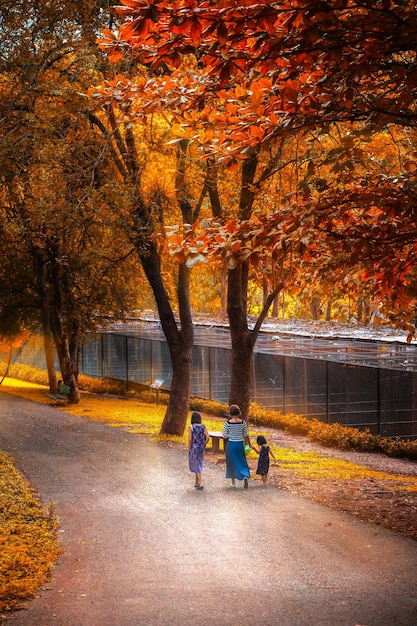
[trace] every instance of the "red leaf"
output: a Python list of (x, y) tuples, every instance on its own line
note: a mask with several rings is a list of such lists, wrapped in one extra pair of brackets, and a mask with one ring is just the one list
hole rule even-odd
[(220, 45), (224, 45), (226, 43), (228, 36), (228, 31), (226, 26), (224, 22), (220, 22), (217, 29), (217, 35)]
[(198, 19), (194, 19), (191, 27), (190, 34), (191, 38), (194, 45), (197, 46), (200, 44), (201, 40), (201, 36), (202, 30), (201, 25)]

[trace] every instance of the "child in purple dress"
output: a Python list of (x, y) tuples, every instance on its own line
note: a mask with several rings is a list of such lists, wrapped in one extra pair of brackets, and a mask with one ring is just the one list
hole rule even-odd
[(191, 472), (195, 473), (195, 487), (199, 490), (203, 490), (202, 477), (202, 471), (205, 451), (205, 447), (209, 439), (207, 428), (202, 422), (201, 414), (196, 411), (192, 413), (191, 422), (188, 431), (189, 463), (189, 468)]
[(268, 473), (269, 471), (270, 459), (270, 455), (275, 463), (276, 459), (273, 452), (267, 444), (265, 437), (260, 434), (257, 438), (257, 443), (259, 447), (251, 446), (259, 455), (258, 460), (258, 465), (257, 469), (256, 474), (260, 475), (262, 480), (262, 486), (266, 487)]

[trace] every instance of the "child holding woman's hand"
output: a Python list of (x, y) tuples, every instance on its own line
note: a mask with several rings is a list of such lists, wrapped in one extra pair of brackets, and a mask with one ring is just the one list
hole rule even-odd
[(271, 456), (274, 462), (277, 462), (273, 452), (267, 444), (266, 438), (262, 435), (259, 435), (256, 440), (259, 448), (252, 446), (252, 449), (259, 455), (258, 460), (258, 464), (256, 474), (260, 475), (262, 480), (262, 486), (266, 488), (267, 479), (269, 471), (270, 461)]

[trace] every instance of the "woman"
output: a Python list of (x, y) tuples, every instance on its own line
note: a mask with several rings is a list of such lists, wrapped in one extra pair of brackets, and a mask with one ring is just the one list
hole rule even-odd
[(226, 451), (226, 478), (231, 478), (231, 487), (236, 488), (235, 479), (244, 480), (244, 488), (248, 489), (248, 480), (250, 477), (250, 472), (244, 450), (245, 441), (251, 446), (246, 421), (241, 418), (241, 413), (240, 408), (236, 405), (229, 406), (229, 419), (225, 422), (222, 435), (227, 442)]

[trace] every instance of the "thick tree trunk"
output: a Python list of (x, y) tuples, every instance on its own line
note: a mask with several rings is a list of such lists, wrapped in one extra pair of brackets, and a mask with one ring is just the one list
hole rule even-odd
[(331, 321), (332, 302), (330, 299), (327, 301), (326, 310), (326, 321)]
[[(183, 266), (179, 266), (178, 281), (178, 303), (180, 324), (178, 328), (162, 276), (158, 253), (153, 237), (155, 233), (155, 219), (163, 224), (163, 206), (158, 207), (161, 211), (155, 214), (155, 208), (146, 204), (143, 195), (142, 180), (143, 164), (138, 155), (134, 133), (130, 125), (125, 126), (125, 138), (122, 134), (122, 125), (118, 124), (113, 107), (109, 105), (106, 110), (112, 131), (109, 135), (107, 128), (99, 118), (93, 115), (89, 116), (106, 138), (112, 137), (110, 147), (113, 160), (122, 177), (134, 191), (136, 198), (133, 215), (134, 223), (129, 233), (136, 247), (144, 271), (155, 298), (161, 325), (170, 351), (172, 367), (172, 380), (167, 410), (161, 428), (161, 433), (183, 436), (189, 412), (189, 397), (191, 385), (191, 373), (193, 338), (193, 328), (189, 298), (188, 269)], [(206, 193), (209, 192), (212, 200), (218, 202), (215, 191), (210, 189), (210, 182), (216, 175), (215, 164), (208, 167), (207, 179), (194, 217), (188, 197), (186, 181), (188, 164), (187, 149), (190, 142), (184, 139), (178, 143), (177, 166), (175, 181), (176, 196), (181, 213), (183, 224), (191, 224), (197, 216)]]
[(49, 280), (52, 287), (54, 296), (51, 305), (49, 318), (60, 365), (63, 383), (70, 386), (69, 403), (77, 404), (80, 400), (80, 392), (78, 386), (78, 358), (79, 336), (79, 326), (74, 315), (75, 311), (67, 308), (65, 314), (64, 295), (71, 292), (72, 282), (67, 268), (63, 268), (57, 260), (59, 257), (57, 252), (51, 244), (49, 266)]
[(46, 283), (46, 275), (45, 264), (42, 253), (39, 250), (33, 249), (33, 265), (36, 278), (37, 289), (41, 305), (42, 325), (44, 345), (45, 355), (48, 377), (49, 388), (51, 393), (57, 393), (58, 387), (54, 364), (53, 345), (53, 336), (51, 328), (50, 305)]
[(315, 295), (310, 303), (310, 312), (313, 320), (319, 320), (320, 316), (320, 301), (319, 297), (316, 296)]
[(192, 351), (194, 340), (194, 335), (189, 294), (189, 271), (184, 265), (180, 265), (178, 277), (178, 299), (181, 327), (178, 333), (178, 338), (172, 337), (172, 348), (167, 336), (167, 341), (169, 345), (173, 371), (169, 400), (166, 414), (163, 421), (160, 432), (179, 436), (183, 435), (188, 417), (192, 367)]
[(248, 420), (253, 368), (252, 364), (253, 356), (253, 347), (249, 330), (237, 333), (233, 331), (231, 326), (232, 357), (231, 368), (231, 383), (229, 400), (229, 404), (236, 404), (240, 407), (244, 419)]
[[(227, 310), (230, 329), (232, 347), (231, 384), (229, 400), (230, 404), (237, 404), (240, 408), (245, 419), (248, 419), (252, 373), (252, 365), (253, 347), (256, 336), (250, 332), (247, 322), (248, 269), (247, 263), (240, 263), (233, 269), (229, 270), (228, 275)], [(239, 201), (239, 218), (245, 220), (250, 218), (254, 197), (253, 183), (258, 164), (258, 150), (254, 149), (251, 157), (243, 163), (242, 168), (241, 194)]]
[(229, 322), (232, 348), (231, 367), (231, 384), (229, 400), (229, 404), (237, 404), (240, 408), (245, 419), (248, 417), (252, 376), (252, 362), (253, 346), (251, 334), (247, 324), (246, 300), (247, 296), (247, 267), (244, 263), (229, 271), (228, 279), (227, 307)]
[[(191, 373), (192, 363), (191, 364), (190, 352), (187, 347), (181, 343), (179, 347), (174, 353), (170, 350), (172, 365), (172, 380), (167, 409), (160, 430), (160, 434), (168, 434), (178, 436), (182, 436), (185, 430), (189, 409), (189, 404)], [(167, 342), (169, 346), (169, 340), (167, 336)]]
[(249, 413), (250, 397), (253, 375), (253, 350), (263, 322), (271, 306), (283, 287), (283, 283), (279, 283), (267, 297), (262, 310), (252, 331), (248, 328), (247, 319), (247, 300), (248, 266), (244, 263), (239, 265), (234, 269), (229, 271), (228, 282), (228, 312), (232, 349), (231, 378), (231, 386), (229, 400), (230, 404), (237, 404), (240, 408), (245, 419), (248, 420)]
[(170, 352), (172, 367), (172, 379), (167, 410), (159, 433), (182, 436), (185, 429), (189, 411), (189, 399), (191, 384), (192, 350), (193, 346), (193, 328), (189, 298), (189, 270), (183, 266), (179, 266), (178, 285), (178, 299), (180, 319), (180, 330), (178, 327), (162, 279), (158, 256), (153, 242), (148, 242), (148, 248), (145, 253), (139, 249), (142, 266), (153, 291), (158, 310), (160, 321)]
[(78, 403), (80, 399), (80, 394), (78, 386), (78, 329), (76, 324), (73, 329), (73, 335), (70, 339), (64, 329), (63, 322), (64, 318), (68, 323), (68, 315), (64, 315), (62, 293), (67, 277), (62, 272), (62, 265), (57, 261), (59, 255), (50, 243), (49, 258), (45, 258), (44, 249), (33, 249), (32, 253), (38, 293), (40, 298), (42, 313), (42, 323), (44, 336), (45, 354), (47, 364), (50, 389), (52, 393), (56, 393), (58, 389), (55, 372), (53, 355), (52, 338), (55, 344), (60, 365), (63, 382), (71, 388), (68, 400), (72, 403)]
[(279, 314), (280, 302), (280, 296), (279, 296), (274, 299), (272, 310), (272, 317), (274, 318), (278, 318)]

